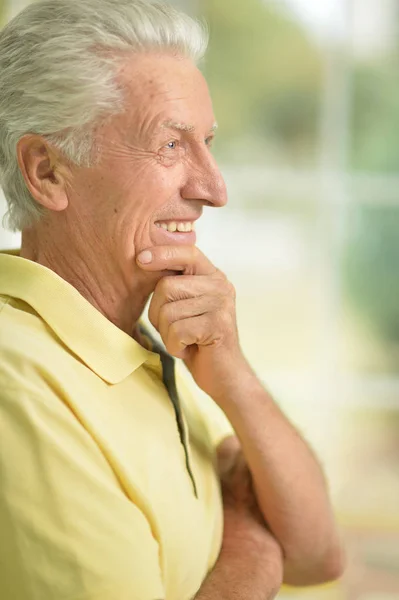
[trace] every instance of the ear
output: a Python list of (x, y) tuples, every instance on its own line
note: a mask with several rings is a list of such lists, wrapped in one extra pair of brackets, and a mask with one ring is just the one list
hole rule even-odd
[(66, 209), (68, 205), (68, 198), (66, 188), (68, 172), (66, 165), (62, 163), (58, 154), (48, 143), (45, 139), (38, 135), (30, 134), (22, 137), (19, 141), (17, 147), (17, 153), (18, 163), (28, 188), (34, 199), (45, 208), (55, 211), (61, 211)]

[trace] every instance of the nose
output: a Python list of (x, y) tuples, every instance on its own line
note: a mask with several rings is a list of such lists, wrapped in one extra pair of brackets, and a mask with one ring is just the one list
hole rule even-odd
[(224, 207), (228, 202), (226, 184), (214, 157), (210, 152), (209, 148), (205, 147), (190, 165), (188, 169), (186, 182), (181, 192), (183, 198), (187, 200), (201, 200), (204, 204), (216, 207)]

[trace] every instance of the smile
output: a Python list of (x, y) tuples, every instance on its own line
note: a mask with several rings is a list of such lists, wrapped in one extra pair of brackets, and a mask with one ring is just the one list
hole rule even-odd
[(177, 231), (183, 233), (188, 232), (195, 231), (195, 222), (172, 222), (165, 223), (167, 222), (159, 222), (155, 223), (156, 227), (161, 228), (168, 231), (172, 233)]

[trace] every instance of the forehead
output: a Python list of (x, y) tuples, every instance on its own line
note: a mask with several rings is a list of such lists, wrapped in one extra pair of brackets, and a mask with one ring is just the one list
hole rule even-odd
[(128, 111), (132, 120), (150, 121), (153, 126), (158, 122), (159, 127), (166, 122), (191, 123), (195, 126), (209, 128), (213, 125), (214, 121), (213, 109), (208, 87), (204, 77), (197, 67), (188, 59), (167, 55), (147, 54), (136, 56), (127, 61), (121, 70), (120, 77), (124, 90)]

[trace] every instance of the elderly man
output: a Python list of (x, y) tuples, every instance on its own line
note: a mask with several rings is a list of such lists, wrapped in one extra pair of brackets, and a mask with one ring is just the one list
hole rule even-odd
[[(226, 205), (226, 189), (210, 149), (216, 126), (207, 84), (196, 66), (206, 47), (206, 35), (200, 25), (168, 6), (141, 0), (42, 0), (24, 11), (0, 33), (0, 172), (11, 228), (22, 231), (22, 249), (0, 255), (0, 443), (0, 597), (8, 600), (165, 600), (268, 599), (274, 597), (282, 581), (295, 585), (314, 584), (338, 577), (342, 570), (342, 551), (321, 469), (305, 442), (282, 414), (246, 362), (238, 342), (233, 285), (197, 248), (194, 227), (204, 208)], [(216, 428), (175, 369), (174, 357), (184, 361), (197, 385), (209, 395), (231, 423), (234, 436)], [(152, 293), (148, 316), (166, 346), (158, 347), (139, 320)]]

